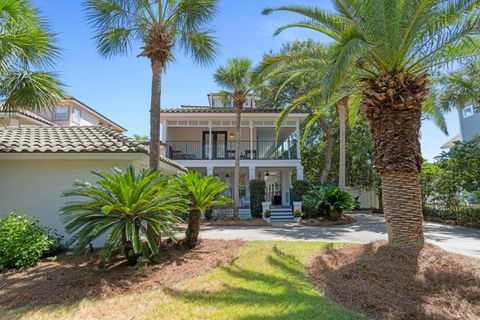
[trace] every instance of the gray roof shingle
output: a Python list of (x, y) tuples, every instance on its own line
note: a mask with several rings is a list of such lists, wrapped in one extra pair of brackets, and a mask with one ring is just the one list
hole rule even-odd
[[(58, 126), (50, 127), (32, 126), (26, 127), (0, 127), (0, 153), (140, 153), (149, 154), (149, 147), (138, 141), (133, 140), (120, 133), (108, 128), (100, 126)], [(185, 171), (185, 167), (161, 155), (160, 160), (163, 162)]]

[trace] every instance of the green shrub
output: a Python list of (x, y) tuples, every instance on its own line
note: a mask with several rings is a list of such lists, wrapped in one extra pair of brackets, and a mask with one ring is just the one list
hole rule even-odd
[(297, 180), (292, 183), (293, 192), (292, 197), (293, 197), (293, 201), (303, 201), (303, 196), (308, 192), (309, 188), (309, 184), (305, 181), (301, 180)]
[(254, 179), (256, 180), (251, 180), (249, 184), (250, 192), (250, 208), (252, 217), (257, 217), (257, 218), (262, 216), (262, 204), (265, 200), (265, 191), (266, 185), (264, 180), (258, 179)]
[(442, 208), (424, 207), (423, 210), (424, 215), (436, 218), (443, 220), (448, 220), (455, 221), (459, 224), (480, 224), (480, 206), (474, 206), (470, 207), (464, 206), (454, 208), (450, 208), (446, 207)]
[(299, 218), (303, 217), (304, 213), (299, 209), (296, 209), (294, 212), (294, 216), (295, 218)]
[(10, 212), (9, 214), (0, 219), (0, 269), (11, 268), (22, 269), (35, 266), (39, 260), (58, 244), (61, 240), (55, 238), (55, 234), (50, 228), (39, 226), (37, 222), (32, 217), (25, 215), (19, 215), (15, 212)]
[(353, 201), (351, 195), (347, 192), (343, 191), (338, 187), (329, 185), (325, 186), (318, 186), (311, 189), (304, 197), (304, 205), (309, 217), (314, 218), (324, 215), (333, 220), (337, 220), (345, 210), (351, 210), (353, 207)]
[(271, 210), (267, 209), (264, 214), (265, 218), (270, 218), (272, 214)]

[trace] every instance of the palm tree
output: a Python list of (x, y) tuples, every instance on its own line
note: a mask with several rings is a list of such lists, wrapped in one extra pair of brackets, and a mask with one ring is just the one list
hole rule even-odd
[(63, 96), (62, 85), (54, 73), (45, 71), (53, 66), (59, 50), (54, 46), (54, 35), (48, 29), (44, 20), (28, 0), (1, 0), (0, 5), (0, 97), (2, 101), (1, 109), (8, 112), (23, 109), (39, 113), (51, 110)]
[(438, 89), (438, 99), (442, 108), (449, 111), (453, 108), (462, 109), (470, 105), (473, 105), (477, 112), (480, 112), (480, 60), (476, 59), (467, 63), (454, 72), (444, 75), (439, 79), (440, 85)]
[(221, 193), (228, 188), (228, 184), (225, 183), (218, 178), (209, 176), (203, 177), (198, 172), (190, 171), (188, 173), (180, 175), (176, 180), (177, 192), (189, 202), (190, 206), (188, 220), (188, 226), (186, 233), (185, 244), (190, 248), (197, 246), (200, 224), (201, 214), (213, 206), (218, 205), (222, 205), (231, 202), (230, 198), (224, 197)]
[(169, 62), (174, 61), (174, 50), (182, 50), (191, 56), (195, 63), (208, 64), (212, 63), (217, 53), (217, 44), (210, 30), (206, 29), (205, 25), (212, 20), (216, 12), (217, 0), (88, 0), (86, 4), (87, 18), (96, 30), (95, 37), (99, 53), (106, 58), (110, 58), (116, 55), (129, 54), (136, 43), (140, 46), (138, 55), (150, 59), (152, 72), (151, 89), (150, 122), (150, 167), (156, 171), (159, 167), (160, 141), (160, 124), (161, 76)]
[(104, 234), (108, 234), (101, 256), (102, 261), (108, 259), (114, 247), (121, 245), (125, 256), (130, 265), (135, 265), (143, 250), (140, 236), (144, 235), (147, 241), (147, 247), (151, 255), (155, 255), (158, 250), (156, 238), (163, 232), (173, 239), (173, 232), (181, 221), (175, 212), (188, 210), (187, 203), (169, 183), (172, 177), (162, 172), (145, 170), (138, 172), (130, 165), (124, 172), (116, 168), (112, 169), (112, 174), (105, 172), (93, 172), (100, 180), (94, 184), (83, 181), (75, 181), (73, 190), (64, 191), (63, 196), (70, 196), (86, 198), (85, 202), (80, 200), (68, 203), (62, 207), (61, 212), (66, 224), (66, 231), (72, 235), (68, 244), (74, 244), (77, 250), (82, 250), (87, 245)]
[(310, 20), (283, 26), (277, 32), (293, 27), (302, 27), (315, 30), (336, 40), (332, 50), (335, 60), (327, 69), (325, 77), (325, 96), (330, 97), (340, 85), (347, 72), (355, 65), (356, 92), (361, 95), (361, 107), (370, 123), (372, 136), (374, 143), (373, 160), (382, 182), (383, 202), (390, 244), (400, 248), (418, 248), (424, 245), (422, 208), (419, 184), (419, 173), (422, 162), (419, 139), (422, 107), (428, 96), (429, 73), (447, 64), (480, 54), (480, 42), (477, 35), (479, 27), (478, 1), (434, 0), (399, 0), (395, 1), (381, 0), (332, 0), (337, 12), (326, 12), (320, 8), (295, 6), (265, 9), (265, 15), (275, 11), (290, 11), (304, 16)]
[(214, 75), (215, 82), (224, 89), (221, 93), (225, 100), (232, 101), (236, 111), (236, 131), (234, 179), (234, 191), (233, 196), (234, 200), (233, 211), (233, 219), (239, 219), (240, 195), (239, 191), (240, 187), (240, 160), (241, 138), (241, 116), (242, 110), (247, 98), (248, 94), (252, 92), (253, 88), (253, 83), (251, 77), (251, 71), (252, 62), (247, 58), (233, 58), (227, 61), (227, 65), (217, 69)]

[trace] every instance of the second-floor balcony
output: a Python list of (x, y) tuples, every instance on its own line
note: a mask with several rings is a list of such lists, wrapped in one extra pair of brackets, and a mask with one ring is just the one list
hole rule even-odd
[[(197, 141), (175, 140), (166, 142), (166, 156), (174, 160), (208, 160), (206, 159), (216, 160), (235, 159), (236, 145), (236, 141), (214, 141), (210, 143), (205, 141)], [(280, 142), (272, 140), (263, 140), (241, 141), (240, 146), (240, 159), (249, 160), (289, 159), (298, 159), (297, 150), (297, 144), (295, 140), (288, 139)]]

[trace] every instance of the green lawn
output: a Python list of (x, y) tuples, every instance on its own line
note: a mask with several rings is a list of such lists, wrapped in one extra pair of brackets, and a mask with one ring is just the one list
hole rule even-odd
[(168, 290), (156, 290), (148, 292), (117, 296), (98, 301), (81, 301), (78, 305), (32, 310), (19, 310), (14, 313), (3, 314), (3, 318), (10, 318), (15, 315), (20, 319), (86, 319), (112, 318), (119, 319), (364, 319), (330, 301), (305, 280), (304, 263), (312, 253), (330, 245), (326, 243), (314, 242), (264, 242), (256, 241), (246, 243), (231, 266), (219, 268), (208, 274), (179, 284)]

